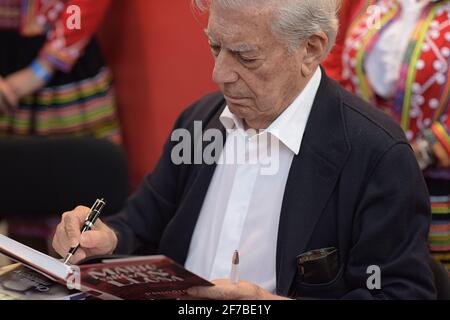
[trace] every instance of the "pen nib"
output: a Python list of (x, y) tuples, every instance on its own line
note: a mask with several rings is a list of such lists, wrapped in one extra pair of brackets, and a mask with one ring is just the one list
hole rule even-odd
[(238, 250), (235, 250), (233, 254), (233, 258), (232, 260), (233, 264), (238, 265), (239, 263), (239, 254)]

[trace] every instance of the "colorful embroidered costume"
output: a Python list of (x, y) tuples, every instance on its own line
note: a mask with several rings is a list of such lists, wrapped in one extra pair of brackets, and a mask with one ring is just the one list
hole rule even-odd
[[(391, 115), (402, 127), (412, 145), (421, 137), (425, 137), (428, 141), (441, 144), (450, 158), (450, 19), (450, 1), (446, 0), (429, 2), (420, 7), (414, 7), (420, 2), (413, 0), (395, 0), (357, 1), (351, 0), (353, 8), (359, 8), (357, 13), (346, 14), (352, 21), (347, 30), (341, 56), (342, 71), (337, 79), (350, 91), (360, 96)], [(433, 219), (430, 234), (430, 248), (435, 257), (441, 260), (450, 272), (450, 167), (441, 168), (435, 165), (426, 169), (424, 173), (430, 191)], [(336, 63), (336, 56), (332, 57), (326, 64)]]
[[(0, 75), (4, 78), (13, 73), (28, 66), (38, 57), (49, 62), (58, 70), (44, 88), (22, 99), (13, 114), (0, 116), (0, 135), (31, 135), (42, 136), (65, 135), (86, 135), (99, 138), (106, 138), (120, 143), (120, 134), (115, 112), (115, 99), (109, 70), (104, 66), (98, 47), (93, 36), (111, 0), (0, 0)], [(76, 27), (77, 20), (70, 20), (80, 12), (79, 28)]]

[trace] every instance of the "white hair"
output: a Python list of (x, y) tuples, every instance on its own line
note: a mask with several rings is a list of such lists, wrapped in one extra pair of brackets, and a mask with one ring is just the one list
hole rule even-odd
[(276, 18), (272, 26), (272, 30), (274, 35), (283, 40), (287, 41), (290, 48), (297, 48), (304, 40), (321, 31), (327, 35), (328, 39), (328, 44), (327, 53), (330, 52), (336, 40), (338, 29), (338, 20), (337, 15), (341, 1), (339, 0), (193, 0), (194, 6), (201, 11), (207, 11), (212, 2), (224, 8), (238, 8), (254, 4), (260, 5), (269, 3), (277, 8)]

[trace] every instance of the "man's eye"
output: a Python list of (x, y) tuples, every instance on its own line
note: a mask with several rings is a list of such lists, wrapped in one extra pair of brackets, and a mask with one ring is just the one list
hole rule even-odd
[(220, 52), (220, 46), (214, 45), (210, 45), (211, 50), (214, 56), (217, 56)]
[(254, 58), (249, 58), (241, 56), (239, 56), (240, 61), (247, 64), (250, 64), (256, 61), (258, 60)]

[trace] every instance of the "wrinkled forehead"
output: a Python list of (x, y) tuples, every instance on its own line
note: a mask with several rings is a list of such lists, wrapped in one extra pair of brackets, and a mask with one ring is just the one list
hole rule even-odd
[(276, 4), (281, 2), (283, 0), (194, 0), (195, 5), (202, 10), (208, 10), (212, 6), (220, 6), (226, 8), (242, 8), (248, 6), (256, 7), (259, 6), (264, 6)]

